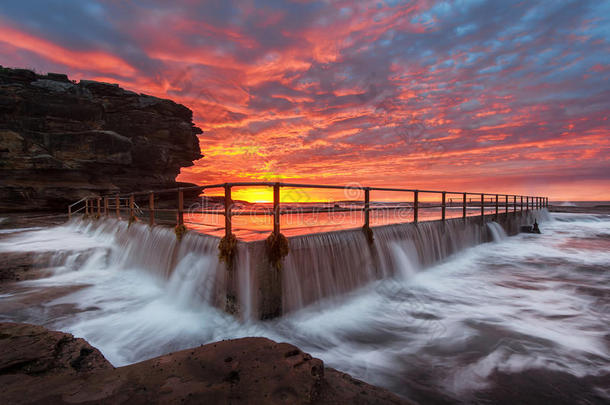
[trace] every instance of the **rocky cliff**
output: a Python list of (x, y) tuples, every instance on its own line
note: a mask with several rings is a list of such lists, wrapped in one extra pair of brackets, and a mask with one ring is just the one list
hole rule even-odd
[(113, 84), (83, 80), (77, 83), (60, 74), (39, 75), (29, 70), (4, 68), (0, 67), (0, 211), (65, 210), (68, 204), (88, 195), (176, 187), (175, 179), (182, 167), (191, 166), (193, 161), (202, 157), (197, 136), (202, 131), (193, 125), (191, 110), (172, 101), (127, 91)]

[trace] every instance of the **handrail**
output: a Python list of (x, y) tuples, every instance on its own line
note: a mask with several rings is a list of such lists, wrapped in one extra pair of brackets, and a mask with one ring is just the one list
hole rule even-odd
[[(380, 187), (357, 185), (342, 186), (338, 185), (309, 184), (303, 183), (267, 182), (261, 181), (259, 182), (231, 182), (206, 185), (201, 185), (155, 190), (142, 191), (123, 194), (118, 194), (121, 199), (129, 198), (131, 195), (135, 196), (146, 195), (152, 192), (156, 194), (180, 191), (202, 190), (214, 188), (235, 187), (273, 187), (278, 184), (280, 187), (301, 188), (336, 189), (337, 190), (343, 189), (380, 191), (399, 192), (413, 192), (426, 193), (463, 195), (462, 194), (481, 196), (482, 195), (488, 196), (519, 197), (523, 195), (491, 193), (471, 192), (457, 191), (435, 190), (415, 189)], [(109, 194), (107, 195), (101, 195), (101, 197), (116, 197), (117, 194)], [(528, 197), (533, 198), (533, 196)]]
[[(231, 182), (203, 185), (198, 185), (157, 190), (142, 191), (125, 194), (116, 194), (82, 198), (68, 207), (69, 217), (72, 213), (72, 208), (83, 201), (85, 206), (75, 212), (85, 209), (86, 214), (93, 213), (96, 205), (98, 217), (102, 214), (102, 199), (104, 215), (109, 216), (111, 207), (116, 213), (116, 217), (120, 217), (120, 211), (128, 210), (130, 219), (148, 212), (151, 226), (155, 223), (155, 212), (166, 212), (176, 213), (176, 226), (184, 226), (184, 192), (197, 191), (201, 192), (208, 189), (224, 188), (224, 199), (220, 195), (217, 209), (203, 208), (196, 213), (221, 215), (225, 215), (225, 237), (230, 237), (232, 233), (231, 217), (243, 215), (266, 215), (274, 217), (273, 234), (280, 233), (280, 215), (300, 213), (364, 212), (364, 228), (369, 228), (370, 212), (407, 208), (413, 211), (413, 223), (418, 223), (418, 213), (420, 209), (441, 208), (441, 219), (446, 221), (446, 208), (462, 208), (462, 218), (466, 219), (469, 210), (480, 209), (480, 215), (484, 224), (486, 214), (490, 216), (489, 209), (495, 209), (495, 219), (499, 217), (501, 206), (506, 215), (517, 212), (519, 205), (520, 212), (548, 207), (548, 197), (507, 194), (429, 190), (389, 187), (371, 187), (355, 184), (346, 186), (281, 182), (255, 181), (253, 182)], [(296, 208), (281, 209), (280, 192), (281, 187), (338, 190), (364, 190), (364, 198), (328, 202), (336, 205), (332, 207), (304, 208)], [(261, 210), (253, 210), (249, 207), (237, 208), (231, 196), (232, 187), (273, 187), (273, 208), (269, 207)], [(375, 202), (370, 200), (370, 191), (401, 192), (413, 193), (413, 202), (388, 202), (389, 206), (378, 205), (386, 202)], [(155, 208), (155, 195), (177, 192), (177, 209)], [(441, 195), (441, 202), (421, 202), (420, 193)], [(135, 201), (135, 197), (149, 195), (148, 207), (140, 207)], [(356, 203), (362, 206), (340, 207), (338, 203)], [(129, 200), (128, 204), (122, 205), (121, 200)], [(114, 206), (110, 206), (110, 201), (114, 201)], [(447, 195), (451, 197), (447, 203)]]
[(68, 206), (68, 208), (71, 208), (80, 203), (91, 197), (84, 197), (82, 198), (76, 202)]

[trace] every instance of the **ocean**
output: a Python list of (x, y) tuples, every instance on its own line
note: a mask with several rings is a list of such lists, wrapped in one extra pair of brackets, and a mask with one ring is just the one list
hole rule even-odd
[(610, 403), (610, 214), (553, 213), (541, 225), (542, 235), (524, 234), (508, 237), (500, 229), (494, 228), (494, 241), (463, 250), (430, 267), (424, 267), (403, 251), (395, 253), (402, 270), (395, 276), (374, 282), (351, 293), (310, 305), (273, 321), (238, 320), (209, 305), (197, 287), (206, 281), (206, 268), (211, 268), (216, 258), (209, 255), (185, 255), (173, 273), (162, 275), (147, 268), (146, 261), (136, 262), (126, 259), (124, 242), (101, 230), (72, 223), (58, 226), (1, 230), (0, 251), (3, 255), (21, 253), (44, 256), (48, 265), (38, 270), (46, 277), (0, 284), (0, 321), (31, 322), (84, 337), (116, 366), (129, 364), (170, 352), (223, 339), (258, 335), (291, 343), (337, 369), (420, 403)]

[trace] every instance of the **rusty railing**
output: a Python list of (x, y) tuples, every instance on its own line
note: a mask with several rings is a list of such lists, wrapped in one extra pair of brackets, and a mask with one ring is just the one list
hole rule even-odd
[[(232, 235), (232, 217), (238, 215), (273, 215), (273, 234), (280, 234), (280, 216), (298, 211), (281, 209), (280, 192), (281, 188), (313, 189), (344, 190), (344, 186), (274, 182), (236, 182), (188, 187), (91, 197), (83, 199), (67, 207), (69, 217), (83, 210), (85, 215), (110, 216), (113, 210), (116, 218), (121, 218), (124, 212), (129, 220), (148, 212), (148, 222), (151, 226), (156, 224), (156, 214), (175, 214), (175, 226), (184, 226), (184, 192), (199, 194), (210, 189), (224, 189), (224, 198), (220, 209), (197, 211), (198, 213), (224, 215), (224, 233), (226, 238)], [(497, 220), (503, 207), (505, 214), (520, 212), (548, 207), (548, 197), (485, 193), (457, 192), (380, 187), (349, 186), (349, 189), (364, 191), (364, 196), (361, 207), (335, 207), (307, 211), (300, 208), (299, 213), (309, 213), (359, 211), (364, 213), (363, 228), (370, 228), (370, 215), (372, 211), (395, 209), (381, 206), (371, 206), (371, 191), (408, 193), (412, 195), (412, 201), (409, 207), (412, 211), (413, 223), (419, 223), (419, 214), (422, 209), (441, 208), (440, 219), (445, 222), (447, 207), (462, 207), (462, 218), (466, 218), (468, 209), (480, 206), (481, 220), (484, 224), (487, 207), (493, 209), (493, 216)], [(271, 210), (235, 210), (231, 192), (234, 187), (262, 187), (272, 187), (273, 193), (273, 204)], [(155, 205), (155, 198), (168, 193), (176, 193), (176, 208), (162, 208)], [(440, 195), (440, 205), (423, 205), (421, 198), (421, 194), (433, 194)], [(135, 197), (148, 196), (148, 207), (140, 207), (135, 201)], [(453, 198), (448, 206), (446, 196), (461, 196), (461, 204), (453, 204)], [(82, 202), (82, 207), (75, 209)]]

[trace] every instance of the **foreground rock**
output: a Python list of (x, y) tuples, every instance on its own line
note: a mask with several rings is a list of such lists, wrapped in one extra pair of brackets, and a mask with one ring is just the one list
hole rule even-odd
[(182, 167), (191, 166), (193, 161), (201, 157), (197, 134), (202, 132), (192, 124), (192, 111), (171, 101), (123, 90), (118, 85), (82, 80), (78, 83), (70, 81), (67, 76), (57, 74), (39, 75), (31, 71), (20, 69), (8, 69), (0, 67), (0, 187), (0, 211), (64, 210), (68, 204), (88, 195), (176, 187), (175, 179)]
[(330, 368), (324, 368), (323, 362), (286, 343), (276, 343), (266, 338), (246, 338), (219, 342), (162, 356), (139, 363), (115, 369), (99, 352), (85, 341), (64, 333), (48, 331), (43, 327), (25, 324), (1, 323), (0, 331), (0, 403), (78, 403), (139, 404), (162, 403), (233, 404), (402, 404), (407, 402), (382, 389), (371, 386)]

